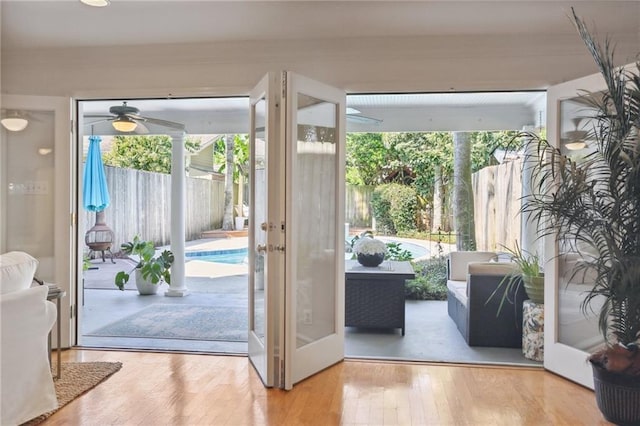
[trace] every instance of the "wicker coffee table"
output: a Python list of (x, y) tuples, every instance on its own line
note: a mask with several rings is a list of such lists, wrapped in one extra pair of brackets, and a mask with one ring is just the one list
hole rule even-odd
[(405, 280), (416, 278), (410, 262), (386, 261), (377, 267), (364, 267), (354, 260), (347, 260), (345, 266), (345, 326), (369, 328), (400, 328), (403, 336), (405, 335)]

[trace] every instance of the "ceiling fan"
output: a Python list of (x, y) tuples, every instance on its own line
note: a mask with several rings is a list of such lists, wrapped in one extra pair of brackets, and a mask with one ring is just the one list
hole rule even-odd
[(111, 123), (116, 131), (128, 133), (150, 133), (145, 123), (152, 124), (168, 128), (179, 130), (185, 130), (184, 124), (174, 122), (140, 115), (139, 109), (135, 107), (127, 105), (126, 101), (122, 105), (110, 106), (109, 111), (110, 115), (92, 114), (85, 115), (86, 118), (94, 118), (99, 120), (87, 123), (87, 125), (91, 125), (107, 121)]
[(377, 125), (383, 122), (384, 120), (366, 116), (362, 116), (360, 111), (356, 109), (351, 107), (346, 107), (346, 119), (351, 122), (365, 124), (373, 124)]
[(566, 137), (561, 137), (561, 141), (568, 150), (579, 150), (583, 149), (587, 147), (587, 139), (589, 135), (589, 132), (585, 130), (579, 130), (581, 122), (588, 117), (576, 117), (571, 119), (571, 120), (575, 127), (575, 130), (568, 131), (563, 135)]

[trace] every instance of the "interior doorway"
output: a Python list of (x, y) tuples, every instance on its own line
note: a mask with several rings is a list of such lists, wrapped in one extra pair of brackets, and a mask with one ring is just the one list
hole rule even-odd
[[(79, 154), (78, 163), (81, 191), (90, 181), (85, 174), (89, 160), (89, 139), (98, 139), (103, 169), (110, 198), (108, 205), (100, 210), (105, 229), (93, 233), (97, 213), (86, 207), (84, 190), (80, 195), (78, 237), (79, 257), (85, 261), (80, 292), (78, 345), (96, 347), (247, 354), (247, 237), (246, 222), (247, 200), (246, 175), (248, 120), (248, 97), (229, 98), (100, 100), (78, 101)], [(121, 245), (133, 242), (136, 237), (156, 248), (155, 257), (171, 247), (172, 210), (176, 199), (184, 199), (184, 276), (187, 293), (181, 297), (166, 297), (171, 287), (165, 282), (153, 285), (156, 294), (139, 295), (135, 270), (142, 256), (121, 249)], [(181, 140), (184, 145), (184, 186), (177, 198), (172, 190), (175, 146)], [(136, 125), (132, 132), (117, 131), (118, 121), (133, 121)], [(120, 292), (116, 285), (116, 275), (123, 272), (130, 276)], [(186, 136), (180, 140), (171, 122), (184, 126)], [(97, 243), (108, 249), (105, 254), (99, 250), (90, 251)]]
[[(138, 296), (133, 287), (122, 292), (118, 291), (110, 278), (102, 278), (100, 284), (84, 286), (84, 305), (80, 318), (79, 344), (85, 346), (115, 347), (247, 354), (246, 343), (233, 340), (203, 340), (173, 337), (154, 340), (143, 337), (119, 337), (120, 331), (105, 330), (115, 335), (93, 336), (93, 332), (110, 324), (127, 322), (121, 320), (145, 308), (139, 301), (153, 299), (155, 304), (206, 305), (223, 300), (225, 307), (243, 309), (246, 317), (246, 264), (223, 263), (215, 256), (243, 257), (239, 250), (248, 247), (241, 232), (230, 238), (224, 233), (202, 231), (200, 237), (186, 243), (188, 252), (213, 252), (214, 259), (192, 257), (186, 264), (191, 294), (182, 298), (164, 297), (162, 289), (157, 296)], [(519, 92), (515, 93), (417, 94), (375, 94), (347, 96), (347, 132), (353, 134), (374, 134), (448, 132), (467, 130), (483, 131), (537, 129), (545, 122), (545, 95), (540, 92)], [(519, 351), (490, 348), (469, 348), (464, 342), (451, 345), (459, 336), (441, 301), (406, 300), (407, 331), (405, 336), (384, 330), (347, 330), (345, 351), (351, 357), (481, 363), (518, 363)], [(185, 123), (188, 134), (211, 136), (204, 139), (205, 149), (214, 151), (214, 145), (225, 135), (240, 135), (249, 133), (249, 98), (225, 98), (154, 100), (129, 100), (128, 104), (140, 109), (140, 114), (158, 119)], [(425, 249), (428, 256), (444, 254), (452, 248), (445, 241), (421, 240), (417, 238), (387, 236), (403, 243), (406, 248), (413, 244)], [(347, 198), (347, 236), (374, 228), (369, 210), (368, 219), (355, 213), (349, 216), (349, 202)], [(80, 101), (86, 114), (105, 114), (111, 106), (122, 105), (122, 100), (93, 101)], [(85, 283), (111, 268), (114, 272), (123, 269), (99, 258), (90, 261), (93, 268), (84, 272)], [(114, 136), (111, 123), (106, 121), (92, 125), (94, 134), (101, 134), (103, 151), (107, 151), (105, 141)], [(202, 163), (202, 156), (190, 159), (187, 166), (190, 172), (210, 173), (209, 165)], [(79, 248), (83, 247), (84, 233), (94, 224), (95, 218), (86, 212), (86, 217), (80, 219)], [(200, 291), (209, 280), (223, 283), (213, 291)], [(83, 141), (91, 134), (91, 127), (85, 118), (82, 129)], [(156, 313), (160, 329), (168, 322), (160, 310)], [(235, 202), (234, 216), (239, 216), (246, 203)], [(114, 196), (127, 196), (133, 191), (129, 188), (115, 191)], [(209, 179), (220, 184), (222, 176)], [(116, 255), (116, 265), (125, 260)], [(82, 171), (82, 156), (78, 161), (78, 168)], [(117, 252), (120, 242), (115, 241), (113, 247)], [(128, 260), (130, 269), (136, 264)], [(440, 344), (442, 351), (433, 350)], [(421, 251), (417, 257), (426, 256)], [(222, 226), (216, 223), (211, 228)]]

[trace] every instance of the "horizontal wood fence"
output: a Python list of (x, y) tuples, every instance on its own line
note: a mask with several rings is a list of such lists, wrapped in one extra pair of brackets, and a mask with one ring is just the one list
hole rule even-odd
[[(110, 206), (105, 209), (106, 224), (114, 231), (113, 251), (118, 251), (121, 244), (131, 240), (136, 234), (146, 240), (152, 241), (158, 246), (170, 244), (171, 184), (171, 176), (167, 174), (155, 173), (131, 169), (105, 166), (105, 172), (111, 200)], [(222, 224), (224, 201), (224, 181), (186, 177), (185, 241), (198, 239), (203, 231), (220, 228)], [(83, 210), (85, 232), (95, 224), (95, 213)]]
[(515, 160), (495, 166), (488, 166), (473, 174), (472, 179), (474, 194), (474, 213), (477, 250), (482, 251), (504, 251), (504, 246), (514, 249), (515, 241), (520, 241), (521, 221), (519, 212), (521, 203), (522, 191), (522, 160)]

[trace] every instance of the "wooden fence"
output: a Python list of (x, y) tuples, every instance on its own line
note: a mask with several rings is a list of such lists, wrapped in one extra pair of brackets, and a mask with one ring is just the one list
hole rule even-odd
[(482, 251), (504, 251), (504, 246), (514, 249), (515, 241), (520, 241), (521, 221), (519, 212), (522, 194), (522, 160), (515, 160), (495, 166), (489, 166), (473, 174), (472, 181), (474, 196), (474, 213), (477, 250)]
[[(148, 172), (138, 170), (104, 166), (112, 204), (105, 210), (106, 223), (114, 232), (114, 243), (111, 248), (116, 252), (122, 243), (131, 240), (135, 234), (146, 240), (153, 241), (157, 246), (170, 244), (171, 175)], [(222, 224), (224, 201), (224, 182), (219, 180), (210, 180), (186, 177), (185, 237), (187, 241), (198, 239), (203, 231), (220, 228)], [(95, 213), (85, 211), (84, 218), (85, 231), (89, 229), (95, 224)]]

